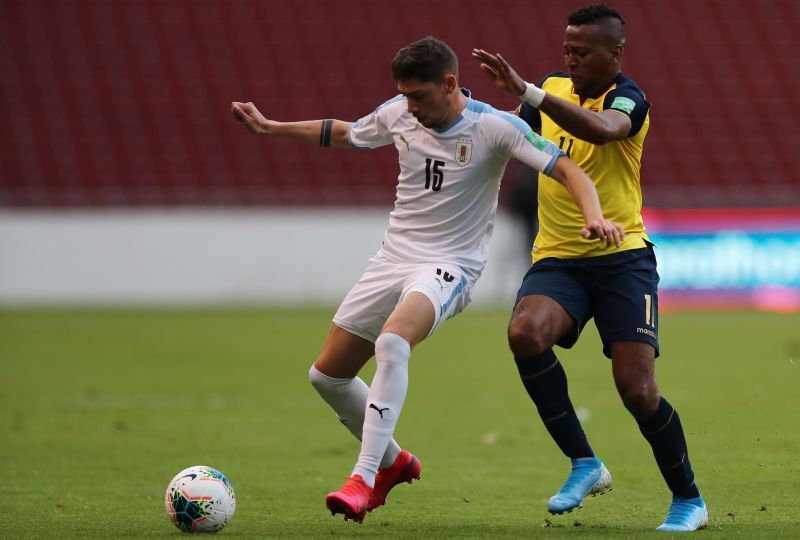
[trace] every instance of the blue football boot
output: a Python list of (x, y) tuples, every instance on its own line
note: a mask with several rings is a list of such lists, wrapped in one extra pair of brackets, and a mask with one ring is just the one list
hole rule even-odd
[(706, 527), (708, 522), (708, 512), (704, 501), (702, 497), (687, 499), (674, 496), (668, 513), (664, 521), (656, 530), (664, 532), (688, 532), (698, 530)]
[(553, 514), (560, 514), (564, 512), (570, 512), (576, 508), (581, 508), (583, 498), (589, 495), (602, 494), (611, 489), (611, 476), (607, 468), (597, 457), (573, 459), (571, 472), (561, 490), (548, 500), (548, 511)]

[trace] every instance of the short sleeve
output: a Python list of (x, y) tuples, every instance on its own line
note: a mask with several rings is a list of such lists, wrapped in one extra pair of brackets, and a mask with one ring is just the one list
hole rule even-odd
[(492, 123), (492, 129), (496, 130), (496, 137), (491, 138), (497, 141), (496, 151), (501, 155), (512, 157), (537, 170), (549, 176), (558, 158), (565, 155), (555, 144), (543, 138), (537, 134), (521, 119), (507, 113), (495, 111), (495, 118)]
[(524, 121), (535, 131), (539, 131), (541, 128), (541, 114), (539, 110), (525, 101), (520, 108), (519, 117)]
[(631, 128), (627, 137), (632, 137), (638, 133), (643, 125), (647, 116), (650, 106), (643, 93), (638, 87), (629, 85), (622, 85), (610, 91), (605, 97), (603, 104), (603, 110), (614, 110), (619, 111), (627, 115), (631, 121)]
[(393, 140), (392, 135), (387, 126), (386, 117), (387, 107), (392, 104), (406, 98), (400, 95), (384, 103), (377, 108), (371, 113), (350, 124), (348, 131), (348, 140), (351, 146), (362, 148), (375, 148), (391, 144)]

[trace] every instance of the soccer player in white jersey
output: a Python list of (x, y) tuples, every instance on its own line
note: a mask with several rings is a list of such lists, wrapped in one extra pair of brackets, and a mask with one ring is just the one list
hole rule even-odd
[[(370, 261), (366, 271), (341, 303), (320, 354), (309, 371), (310, 382), (333, 409), (341, 422), (361, 441), (360, 455), (350, 477), (339, 490), (328, 494), (325, 502), (331, 512), (362, 523), (366, 513), (383, 504), (390, 488), (420, 477), (420, 460), (399, 446), (392, 436), (407, 392), (409, 357), (414, 346), (433, 333), (442, 322), (463, 310), (470, 301), (471, 291), (485, 264), (489, 238), (492, 232), (501, 177), (509, 157), (514, 157), (561, 183), (574, 199), (586, 220), (581, 236), (619, 246), (624, 233), (619, 225), (604, 219), (593, 182), (558, 147), (535, 134), (522, 120), (469, 97), (458, 84), (458, 61), (452, 50), (443, 42), (430, 36), (400, 49), (392, 63), (392, 72), (400, 94), (355, 123), (333, 120), (279, 122), (265, 118), (252, 103), (233, 102), (232, 112), (252, 133), (288, 138), (323, 146), (374, 148), (392, 144), (398, 150), (400, 167), (395, 202), (382, 247)], [(370, 388), (356, 374), (374, 354), (378, 366)]]

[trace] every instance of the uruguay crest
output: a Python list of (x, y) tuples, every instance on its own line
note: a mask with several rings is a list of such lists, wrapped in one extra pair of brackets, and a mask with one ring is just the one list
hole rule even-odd
[(455, 159), (460, 166), (464, 166), (468, 164), (471, 158), (472, 144), (472, 139), (457, 139)]

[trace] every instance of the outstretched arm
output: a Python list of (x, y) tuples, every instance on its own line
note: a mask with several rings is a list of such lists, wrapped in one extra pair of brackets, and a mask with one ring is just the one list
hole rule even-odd
[(580, 233), (585, 239), (599, 239), (604, 241), (606, 246), (613, 244), (619, 247), (624, 237), (624, 230), (620, 224), (606, 220), (603, 216), (596, 188), (590, 178), (568, 157), (564, 156), (558, 158), (549, 176), (564, 185), (573, 198), (584, 217), (585, 226)]
[[(613, 110), (606, 110), (598, 113), (578, 106), (534, 87), (532, 99), (525, 100), (549, 116), (553, 121), (575, 137), (597, 145), (601, 145), (611, 141), (627, 138), (631, 128), (631, 120), (626, 114)], [(521, 78), (517, 73), (500, 54), (493, 55), (482, 49), (473, 49), (472, 56), (482, 62), (480, 68), (493, 82), (501, 90), (521, 97), (528, 92), (531, 85)]]
[(317, 120), (294, 122), (280, 122), (265, 118), (252, 102), (233, 102), (230, 107), (235, 119), (243, 123), (248, 130), (255, 134), (260, 135), (274, 136), (292, 139), (311, 144), (321, 146), (350, 147), (348, 139), (348, 131), (350, 123), (339, 120)]

